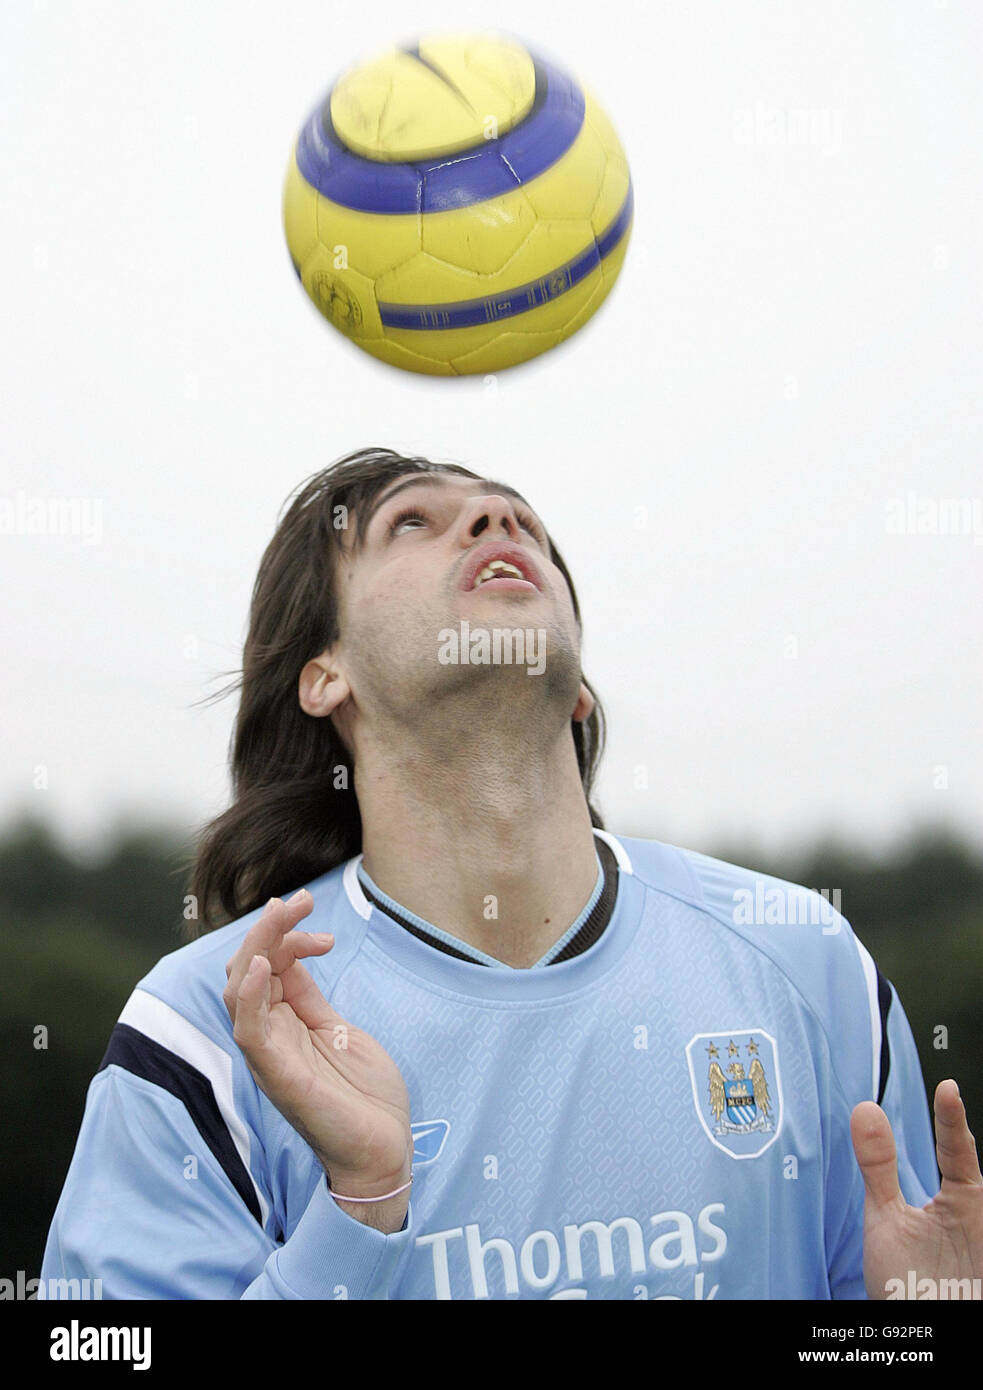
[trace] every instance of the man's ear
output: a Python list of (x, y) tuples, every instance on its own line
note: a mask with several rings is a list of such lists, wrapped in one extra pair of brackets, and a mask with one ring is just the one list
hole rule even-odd
[(572, 715), (573, 720), (581, 722), (589, 718), (595, 707), (595, 700), (585, 684), (581, 683), (578, 700)]
[(327, 717), (341, 706), (351, 693), (347, 680), (330, 659), (330, 655), (327, 651), (308, 661), (300, 673), (298, 689), (300, 707), (308, 714), (314, 717)]

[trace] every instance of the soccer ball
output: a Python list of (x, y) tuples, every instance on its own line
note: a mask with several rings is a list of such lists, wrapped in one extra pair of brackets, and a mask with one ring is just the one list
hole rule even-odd
[(632, 224), (633, 196), (627, 161), (615, 131), (594, 98), (573, 79), (513, 37), (483, 34), (431, 36), (387, 51), (344, 72), (306, 120), (293, 147), (283, 191), (284, 226), (292, 263), (307, 294), (327, 320), (372, 356), (409, 371), (447, 376), (495, 372), (534, 357), (568, 338), (589, 319), (609, 293), (623, 263)]

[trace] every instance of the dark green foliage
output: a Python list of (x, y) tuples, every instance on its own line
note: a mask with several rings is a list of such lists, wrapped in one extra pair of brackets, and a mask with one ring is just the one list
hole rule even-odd
[(983, 1074), (979, 1063), (983, 1050), (983, 857), (974, 857), (967, 845), (949, 833), (925, 830), (881, 860), (870, 860), (843, 846), (829, 846), (798, 862), (781, 866), (782, 875), (816, 888), (840, 888), (841, 910), (884, 974), (893, 983), (908, 1017), (918, 1049), (930, 1104), (938, 1081), (951, 1077), (958, 1082), (972, 1131), (983, 1136)]
[(165, 954), (182, 945), (184, 884), (182, 849), (167, 832), (120, 837), (108, 855), (90, 865), (77, 862), (39, 824), (25, 821), (0, 841), (0, 940), (4, 967), (0, 989), (0, 1093), (3, 1097), (0, 1168), (4, 1196), (0, 1240), (3, 1272), (24, 1269), (30, 1278), (39, 1273), (47, 1230), (74, 1148), (88, 1086), (100, 1063), (112, 1028), (135, 983)]

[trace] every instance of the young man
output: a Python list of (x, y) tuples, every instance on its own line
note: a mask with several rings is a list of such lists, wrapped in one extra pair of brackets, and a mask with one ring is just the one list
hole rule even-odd
[(104, 1297), (257, 1299), (712, 1298), (864, 1298), (889, 1296), (894, 1278), (973, 1279), (983, 1273), (983, 1182), (955, 1082), (939, 1085), (935, 1105), (942, 1193), (917, 1053), (900, 1003), (847, 923), (818, 894), (683, 850), (606, 833), (588, 799), (601, 743), (601, 713), (580, 668), (580, 614), (568, 571), (537, 517), (515, 491), (460, 468), (368, 449), (309, 479), (281, 522), (256, 578), (233, 755), (235, 803), (204, 835), (192, 884), (209, 932), (162, 960), (131, 995), (90, 1089), (79, 1141), (49, 1237), (42, 1276), (102, 1278)]

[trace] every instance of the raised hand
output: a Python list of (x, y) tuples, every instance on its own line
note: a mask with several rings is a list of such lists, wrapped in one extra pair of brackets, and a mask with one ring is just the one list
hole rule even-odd
[(864, 1280), (870, 1299), (885, 1299), (891, 1296), (911, 1297), (909, 1272), (913, 1273), (915, 1296), (939, 1298), (942, 1280), (948, 1281), (943, 1297), (980, 1298), (983, 1281), (983, 1180), (974, 1141), (955, 1081), (941, 1081), (935, 1093), (936, 1154), (942, 1179), (940, 1192), (923, 1208), (908, 1206), (899, 1187), (895, 1140), (886, 1113), (871, 1100), (855, 1106), (851, 1118), (851, 1136), (865, 1184), (864, 1231)]
[[(312, 1148), (325, 1169), (333, 1192), (360, 1198), (377, 1197), (409, 1182), (413, 1146), (408, 1092), (396, 1064), (377, 1041), (342, 1018), (324, 998), (300, 959), (327, 953), (335, 943), (332, 934), (313, 934), (292, 930), (313, 908), (312, 896), (304, 889), (286, 903), (273, 898), (226, 967), (228, 982), (222, 995), (233, 1023), (235, 1039), (259, 1088)], [(409, 1192), (382, 1202), (340, 1203), (349, 1214), (380, 1229), (397, 1230), (403, 1224)]]

